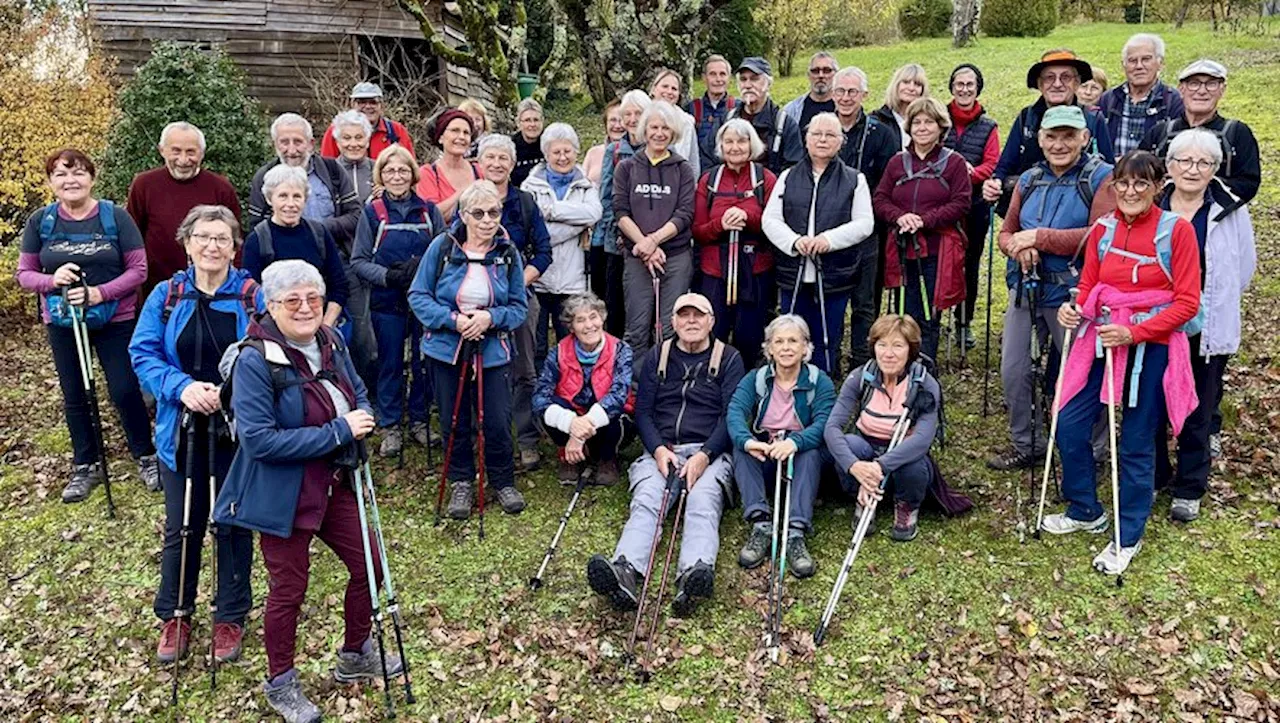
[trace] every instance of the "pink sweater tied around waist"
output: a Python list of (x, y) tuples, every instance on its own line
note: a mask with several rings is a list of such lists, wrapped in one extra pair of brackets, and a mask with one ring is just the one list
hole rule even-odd
[[(1168, 339), (1168, 363), (1162, 380), (1168, 419), (1176, 436), (1180, 433), (1185, 420), (1198, 404), (1187, 336), (1183, 331), (1177, 330)], [(1085, 319), (1100, 319), (1102, 306), (1110, 307), (1110, 323), (1128, 327), (1134, 327), (1133, 316), (1172, 302), (1174, 292), (1166, 290), (1126, 292), (1105, 284), (1096, 284), (1080, 308)], [(1094, 361), (1103, 354), (1098, 347), (1098, 324), (1082, 320), (1071, 349), (1062, 383), (1058, 406), (1059, 410), (1086, 386)], [(1113, 376), (1117, 395), (1123, 394), (1130, 345), (1113, 348)], [(1106, 384), (1100, 389), (1099, 401), (1105, 405), (1110, 401)]]

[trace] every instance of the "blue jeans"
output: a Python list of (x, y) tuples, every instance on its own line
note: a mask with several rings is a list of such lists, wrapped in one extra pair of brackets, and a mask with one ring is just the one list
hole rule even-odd
[[(1122, 546), (1132, 546), (1141, 539), (1152, 507), (1156, 456), (1154, 441), (1158, 430), (1163, 430), (1167, 418), (1162, 380), (1168, 361), (1168, 346), (1147, 342), (1136, 405), (1128, 406), (1129, 370), (1125, 370), (1125, 389), (1116, 389), (1117, 396), (1123, 404), (1118, 443), (1119, 519)], [(1062, 492), (1068, 503), (1066, 515), (1073, 520), (1090, 521), (1099, 518), (1105, 512), (1098, 499), (1094, 464), (1090, 441), (1095, 421), (1106, 411), (1098, 396), (1105, 386), (1103, 359), (1095, 359), (1086, 386), (1070, 400), (1060, 412), (1057, 440), (1063, 468)], [(1138, 349), (1132, 346), (1129, 355), (1131, 368)]]
[[(454, 406), (459, 384), (461, 363), (455, 365), (429, 359), (442, 436), (452, 447), (448, 477), (452, 481), (472, 481), (476, 476), (473, 411), (476, 388), (474, 373), (469, 373), (463, 382), (465, 386), (457, 414), (455, 427), (453, 423)], [(512, 432), (512, 372), (510, 363), (483, 370), (484, 420), (485, 445), (483, 451), (488, 483), (496, 489), (515, 485)]]
[[(932, 466), (927, 455), (903, 465), (889, 473), (885, 486), (886, 491), (891, 490), (895, 501), (905, 503), (912, 509), (919, 509), (926, 495), (932, 472)], [(871, 440), (857, 433), (845, 435), (850, 447), (859, 461), (874, 461), (887, 450), (887, 441)], [(847, 469), (837, 469), (843, 490), (856, 498), (860, 485)]]
[(760, 274), (748, 274), (736, 304), (730, 308), (726, 303), (727, 284), (725, 279), (700, 274), (695, 290), (710, 299), (715, 315), (713, 336), (729, 344), (732, 332), (732, 345), (742, 354), (745, 369), (754, 369), (763, 359), (762, 348), (765, 327), (770, 320), (775, 292), (774, 272), (770, 270)]
[(377, 341), (377, 370), (375, 401), (378, 425), (384, 427), (398, 425), (403, 415), (404, 371), (404, 349), (407, 335), (411, 334), (411, 364), (412, 378), (409, 389), (408, 412), (410, 424), (428, 423), (430, 383), (426, 368), (426, 361), (420, 351), (422, 328), (415, 318), (392, 313), (373, 311), (372, 315)]
[[(773, 459), (761, 462), (742, 449), (734, 449), (733, 471), (744, 509), (744, 520), (750, 523), (772, 520), (771, 498), (767, 497), (766, 486), (772, 487), (776, 479), (776, 463)], [(822, 463), (820, 450), (815, 449), (796, 453), (790, 489), (791, 503), (788, 527), (806, 532), (812, 529), (813, 505), (817, 495), (820, 471)]]
[[(840, 352), (844, 331), (845, 317), (850, 298), (850, 291), (834, 292), (824, 288), (826, 307), (821, 313), (819, 309), (817, 284), (801, 283), (798, 297), (795, 301), (794, 312), (803, 318), (809, 326), (810, 336), (814, 346), (811, 362), (834, 378), (839, 378)], [(794, 287), (780, 289), (780, 310), (787, 314), (791, 309)], [(829, 341), (829, 347), (824, 341), (824, 322)]]

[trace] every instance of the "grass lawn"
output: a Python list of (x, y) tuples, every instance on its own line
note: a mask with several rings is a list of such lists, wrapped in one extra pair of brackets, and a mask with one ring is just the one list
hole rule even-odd
[[(1079, 720), (1276, 720), (1280, 715), (1280, 549), (1280, 468), (1272, 431), (1280, 397), (1275, 320), (1268, 305), (1280, 302), (1275, 234), (1279, 231), (1280, 49), (1273, 38), (1213, 34), (1199, 26), (1175, 34), (1159, 26), (1169, 44), (1169, 74), (1199, 55), (1221, 58), (1233, 73), (1223, 111), (1250, 124), (1263, 147), (1265, 183), (1253, 210), (1261, 258), (1257, 280), (1248, 296), (1244, 348), (1229, 372), (1225, 458), (1217, 463), (1203, 519), (1189, 527), (1167, 522), (1168, 499), (1158, 498), (1143, 550), (1119, 590), (1088, 566), (1104, 539), (1018, 541), (1015, 489), (1029, 508), (1027, 476), (987, 472), (983, 460), (1007, 441), (997, 375), (992, 373), (993, 414), (981, 417), (981, 341), (966, 370), (944, 376), (950, 442), (938, 458), (951, 483), (976, 499), (977, 511), (957, 521), (926, 513), (915, 543), (895, 545), (882, 532), (867, 542), (855, 567), (826, 645), (815, 650), (811, 637), (849, 539), (851, 512), (843, 503), (821, 506), (810, 547), (820, 567), (815, 579), (787, 583), (784, 660), (775, 666), (762, 654), (765, 574), (738, 570), (734, 558), (747, 533), (736, 509), (725, 515), (714, 599), (689, 620), (666, 619), (657, 637), (653, 679), (640, 685), (620, 659), (631, 623), (590, 594), (582, 571), (590, 553), (611, 551), (628, 509), (624, 487), (586, 492), (539, 593), (526, 589), (569, 498), (548, 469), (519, 480), (530, 507), (518, 518), (491, 511), (483, 543), (473, 523), (431, 527), (435, 480), (415, 448), (404, 470), (378, 463), (383, 518), (409, 626), (408, 644), (419, 702), (401, 713), (412, 720)], [(7, 720), (158, 720), (169, 716), (170, 672), (152, 662), (158, 624), (150, 608), (157, 582), (163, 503), (139, 484), (109, 411), (119, 519), (106, 521), (101, 493), (77, 507), (58, 501), (71, 455), (45, 341), (27, 313), (5, 319), (0, 357), (0, 572), (8, 582), (0, 602), (0, 716)], [(936, 83), (963, 59), (979, 64), (987, 77), (983, 101), (1004, 127), (1033, 95), (1023, 87), (1026, 68), (1044, 49), (1067, 45), (1119, 76), (1118, 54), (1131, 25), (1066, 26), (1045, 40), (984, 39), (974, 48), (955, 52), (943, 40), (839, 51), (840, 63), (861, 65), (879, 90), (900, 63), (922, 60)], [(340, 639), (344, 569), (317, 544), (311, 586), (300, 624), (298, 663), (306, 689), (331, 719), (370, 720), (381, 713), (380, 691), (336, 686), (328, 676)], [(221, 669), (213, 693), (203, 659), (189, 661), (180, 679), (183, 714), (193, 720), (257, 720), (269, 714), (258, 690), (266, 665), (260, 624), (267, 581), (259, 560), (243, 661)], [(202, 578), (195, 646), (208, 646), (207, 579)], [(785, 101), (803, 89), (799, 77), (779, 80), (774, 95)], [(584, 114), (579, 128), (599, 125)], [(998, 288), (996, 326), (1004, 305)]]

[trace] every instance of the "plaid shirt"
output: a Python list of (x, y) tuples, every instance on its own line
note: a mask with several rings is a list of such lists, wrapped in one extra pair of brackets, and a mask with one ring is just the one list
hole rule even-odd
[(1138, 149), (1146, 131), (1145, 117), (1152, 111), (1152, 103), (1155, 96), (1155, 88), (1152, 88), (1144, 100), (1135, 102), (1129, 94), (1127, 83), (1123, 86), (1125, 99), (1122, 110), (1118, 131), (1113, 139), (1115, 154), (1117, 159), (1130, 151)]

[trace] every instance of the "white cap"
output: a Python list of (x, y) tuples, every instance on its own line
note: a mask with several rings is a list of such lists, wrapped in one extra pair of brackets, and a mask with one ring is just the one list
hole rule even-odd
[(1215, 61), (1208, 59), (1201, 59), (1195, 61), (1183, 69), (1178, 75), (1178, 81), (1181, 82), (1195, 75), (1204, 75), (1225, 80), (1227, 79), (1227, 69), (1221, 64)]
[(383, 94), (379, 86), (370, 82), (360, 82), (353, 87), (349, 97), (352, 99), (375, 99), (382, 98)]

